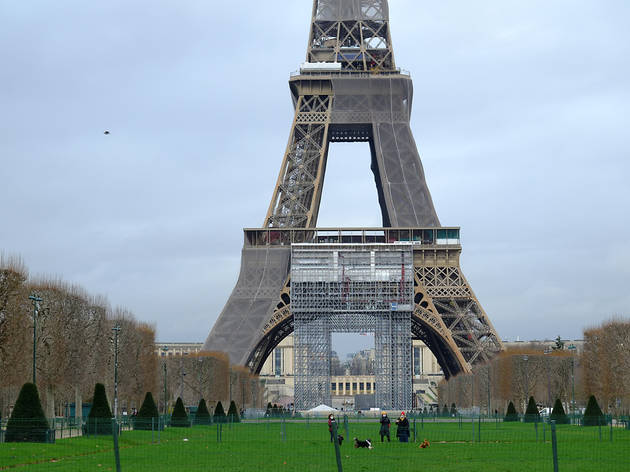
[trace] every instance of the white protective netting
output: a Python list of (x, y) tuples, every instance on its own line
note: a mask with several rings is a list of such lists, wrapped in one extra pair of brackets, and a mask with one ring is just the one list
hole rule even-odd
[(432, 227), (440, 225), (425, 178), (423, 167), (409, 123), (413, 94), (412, 80), (407, 77), (374, 76), (369, 78), (336, 78), (332, 80), (334, 92), (332, 123), (338, 126), (353, 124), (372, 124), (374, 156), (377, 166), (377, 183), (387, 225), (394, 227)]
[(204, 351), (223, 351), (229, 355), (231, 363), (245, 365), (247, 358), (259, 341), (263, 327), (271, 317), (278, 302), (279, 295), (289, 273), (290, 255), (290, 247), (279, 247), (245, 248), (242, 252), (241, 270), (237, 284), (207, 339), (204, 345)]

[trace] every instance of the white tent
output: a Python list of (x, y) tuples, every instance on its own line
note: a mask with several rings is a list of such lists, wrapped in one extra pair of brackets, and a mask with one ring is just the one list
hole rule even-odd
[(327, 414), (333, 412), (337, 412), (338, 410), (324, 404), (320, 404), (320, 405), (309, 410), (308, 409), (308, 413), (314, 413), (312, 414), (322, 413)]

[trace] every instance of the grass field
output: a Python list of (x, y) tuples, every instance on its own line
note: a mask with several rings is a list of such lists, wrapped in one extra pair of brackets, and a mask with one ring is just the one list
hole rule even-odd
[[(221, 443), (217, 439), (217, 426), (185, 428), (170, 428), (160, 433), (125, 431), (120, 438), (121, 470), (137, 472), (183, 471), (272, 471), (301, 472), (337, 470), (334, 447), (329, 441), (327, 426), (324, 422), (287, 423), (261, 421), (221, 426)], [(341, 447), (343, 471), (486, 471), (490, 472), (553, 471), (551, 438), (549, 426), (525, 424), (517, 423), (480, 423), (468, 421), (456, 422), (416, 423), (418, 443), (426, 437), (431, 443), (430, 449), (419, 449), (417, 443), (402, 444), (396, 441), (393, 433), (391, 443), (381, 443), (376, 422), (349, 422), (349, 436), (374, 439), (374, 450), (354, 449), (347, 437)], [(116, 471), (112, 437), (84, 438), (62, 439), (51, 445), (6, 443), (0, 445), (0, 470), (23, 471)], [(586, 428), (566, 425), (557, 427), (559, 471), (630, 471), (630, 431), (607, 427), (599, 428)], [(339, 433), (347, 436), (342, 422)]]

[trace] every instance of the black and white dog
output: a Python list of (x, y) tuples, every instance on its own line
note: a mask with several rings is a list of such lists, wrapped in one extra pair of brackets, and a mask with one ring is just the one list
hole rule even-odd
[(339, 436), (337, 437), (339, 446), (341, 446), (344, 439), (345, 438), (341, 435), (337, 435)]
[(361, 440), (360, 440), (355, 437), (354, 440), (354, 447), (357, 448), (364, 448), (373, 449), (371, 439)]

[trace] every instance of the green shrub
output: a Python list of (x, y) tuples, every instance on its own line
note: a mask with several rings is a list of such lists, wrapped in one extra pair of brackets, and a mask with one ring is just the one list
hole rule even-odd
[(200, 401), (195, 415), (194, 422), (195, 425), (207, 425), (211, 424), (211, 417), (206, 404), (205, 399), (202, 398)]
[(133, 426), (134, 430), (157, 430), (160, 426), (159, 413), (151, 392), (147, 392), (140, 409), (135, 417)]
[(216, 406), (215, 408), (214, 415), (214, 421), (219, 423), (223, 423), (227, 422), (227, 417), (226, 415), (223, 407), (221, 401), (219, 401)]
[(504, 420), (506, 422), (515, 422), (519, 421), (519, 419), (518, 414), (512, 401), (510, 401), (507, 410)]
[(266, 408), (265, 416), (268, 417), (270, 417), (272, 414), (272, 406), (271, 402), (268, 402), (268, 404)]
[(5, 442), (46, 442), (49, 427), (42, 408), (37, 388), (33, 383), (25, 383), (21, 389), (12, 413), (8, 421), (5, 438)]
[(457, 411), (455, 403), (452, 403), (450, 413), (451, 416), (455, 417), (457, 415)]
[(556, 421), (556, 424), (569, 424), (570, 421), (564, 410), (562, 403), (560, 399), (556, 399), (552, 412), (551, 411), (550, 419)]
[(85, 425), (84, 430), (88, 435), (112, 435), (112, 415), (108, 401), (104, 385), (98, 382), (95, 386), (93, 403)]
[(530, 396), (524, 418), (524, 422), (529, 423), (540, 422), (540, 415), (533, 396)]
[(583, 418), (583, 426), (596, 426), (601, 424), (605, 424), (605, 420), (602, 412), (594, 396), (595, 395), (591, 395), (588, 401)]
[(234, 401), (231, 401), (227, 415), (230, 422), (235, 423), (236, 423), (240, 422), (240, 418), (236, 405)]
[(190, 423), (182, 399), (178, 397), (171, 417), (170, 426), (173, 427), (189, 427)]

